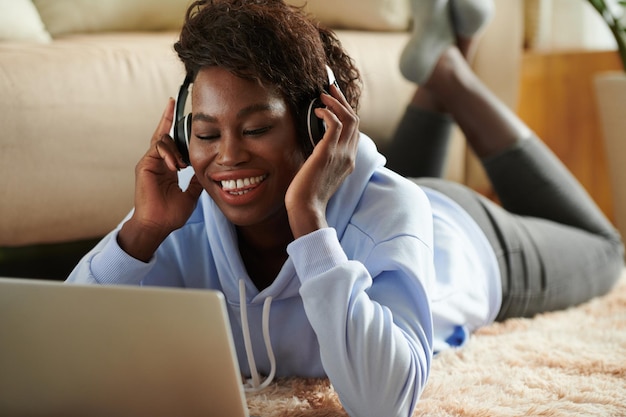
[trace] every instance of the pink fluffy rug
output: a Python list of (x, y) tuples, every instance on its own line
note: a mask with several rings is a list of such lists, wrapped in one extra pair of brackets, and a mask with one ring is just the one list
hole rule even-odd
[[(483, 417), (500, 416), (626, 416), (626, 271), (616, 288), (609, 294), (569, 310), (544, 314), (531, 319), (516, 319), (494, 324), (479, 331), (465, 347), (438, 355), (434, 361), (429, 382), (413, 416), (430, 416), (434, 417), (467, 416)], [(247, 396), (251, 414), (266, 417), (282, 416), (297, 417), (326, 417), (347, 416), (327, 380), (286, 379), (279, 381), (263, 392)]]

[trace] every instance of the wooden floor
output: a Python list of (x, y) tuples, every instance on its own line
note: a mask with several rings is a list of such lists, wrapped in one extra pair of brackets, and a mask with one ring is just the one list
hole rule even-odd
[(599, 121), (593, 84), (593, 75), (599, 72), (622, 69), (617, 53), (612, 51), (568, 51), (544, 53), (539, 52), (525, 53), (523, 61), (521, 87), (518, 114), (545, 142), (575, 175), (609, 218), (613, 218), (611, 191), (601, 127)]

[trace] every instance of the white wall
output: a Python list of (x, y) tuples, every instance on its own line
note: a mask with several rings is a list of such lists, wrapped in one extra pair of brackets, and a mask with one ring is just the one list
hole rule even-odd
[(537, 8), (538, 12), (536, 16), (536, 28), (531, 36), (532, 40), (532, 48), (537, 49), (561, 50), (582, 49), (616, 49), (616, 43), (610, 31), (596, 10), (585, 0), (525, 0)]

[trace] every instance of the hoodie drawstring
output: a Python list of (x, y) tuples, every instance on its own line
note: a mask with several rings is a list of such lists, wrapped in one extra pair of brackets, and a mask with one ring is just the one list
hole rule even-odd
[(257, 392), (267, 387), (273, 381), (276, 371), (276, 361), (271, 344), (269, 329), (269, 319), (272, 300), (272, 296), (268, 296), (264, 301), (262, 313), (262, 328), (264, 343), (270, 363), (270, 374), (262, 383), (255, 362), (252, 346), (249, 327), (245, 291), (245, 281), (240, 278), (239, 283), (240, 312), (242, 327), (242, 331), (247, 359), (251, 375), (251, 378), (244, 385), (245, 392)]

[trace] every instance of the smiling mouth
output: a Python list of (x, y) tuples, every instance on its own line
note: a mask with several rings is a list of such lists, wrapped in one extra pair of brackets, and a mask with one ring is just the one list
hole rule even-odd
[(228, 193), (232, 195), (241, 195), (245, 194), (258, 186), (262, 182), (267, 178), (267, 175), (262, 175), (253, 177), (238, 179), (226, 180), (218, 181), (223, 191)]

